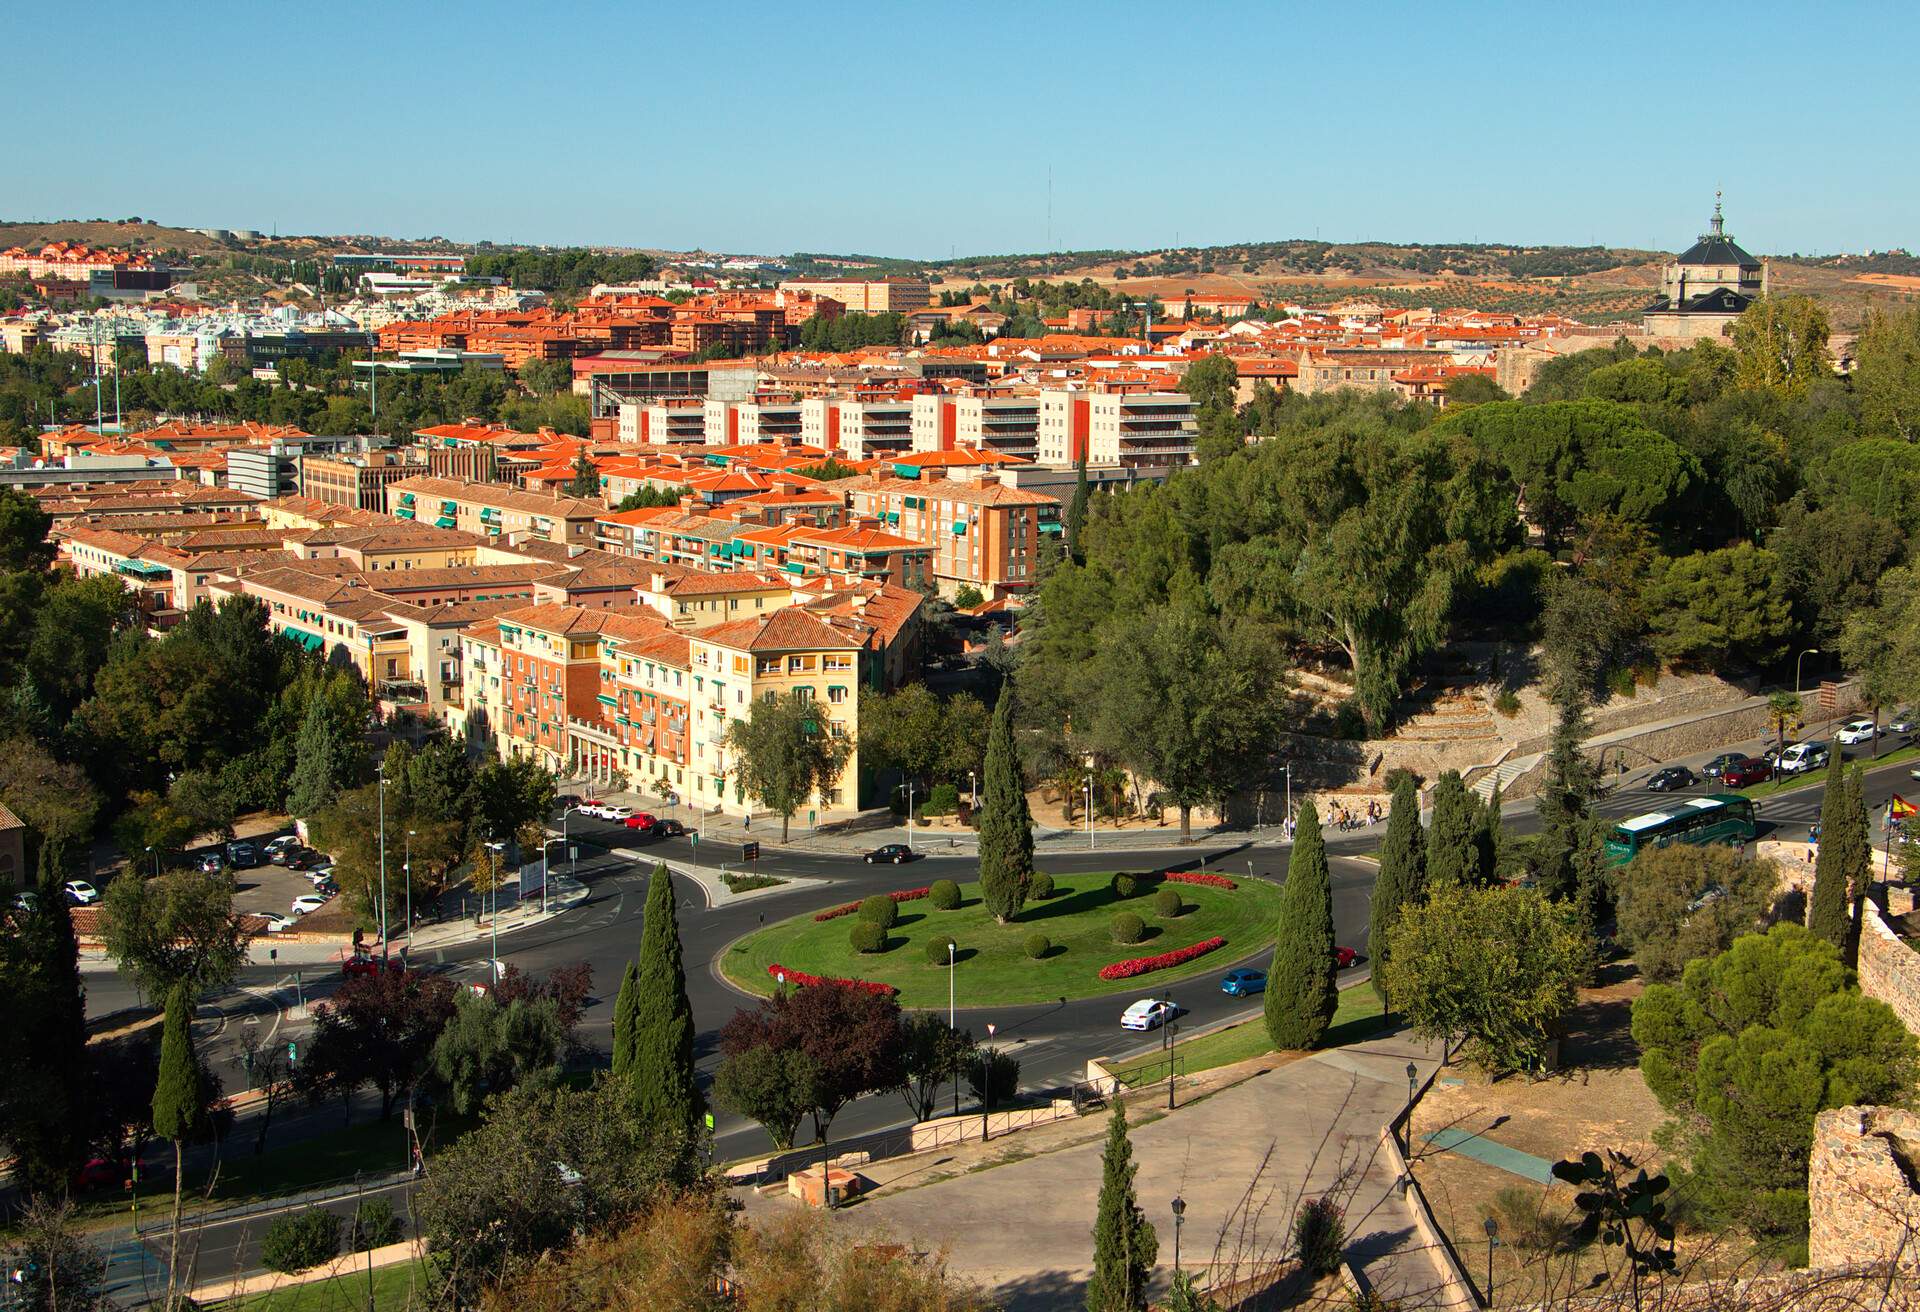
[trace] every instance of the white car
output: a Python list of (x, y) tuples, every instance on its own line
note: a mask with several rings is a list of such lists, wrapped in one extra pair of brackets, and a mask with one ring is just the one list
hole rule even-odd
[(1866, 717), (1849, 721), (1838, 730), (1836, 737), (1842, 745), (1854, 745), (1872, 741), (1876, 735), (1877, 726), (1874, 720)]
[(602, 818), (610, 821), (623, 822), (631, 817), (634, 813), (632, 808), (622, 805), (602, 805), (596, 813)]
[(277, 913), (262, 912), (256, 913), (264, 923), (264, 932), (271, 934), (281, 932), (292, 927), (296, 922), (294, 917)]
[(330, 866), (299, 872), (306, 880), (317, 888), (330, 884), (332, 880), (332, 867)]
[(262, 849), (262, 854), (270, 858), (274, 854), (300, 845), (297, 835), (288, 834), (278, 836), (266, 842)]
[(296, 917), (303, 916), (324, 906), (330, 899), (326, 896), (318, 894), (309, 894), (296, 897), (291, 904), (291, 914)]
[(99, 900), (100, 894), (96, 887), (86, 880), (71, 880), (64, 883), (62, 890), (71, 904), (80, 906), (91, 905)]
[(1168, 1000), (1147, 998), (1138, 1000), (1129, 1006), (1120, 1018), (1122, 1027), (1129, 1030), (1146, 1031), (1153, 1030), (1183, 1014), (1183, 1009)]
[(1791, 743), (1780, 756), (1776, 766), (1776, 773), (1784, 775), (1798, 774), (1826, 766), (1829, 762), (1830, 754), (1826, 744), (1814, 741)]

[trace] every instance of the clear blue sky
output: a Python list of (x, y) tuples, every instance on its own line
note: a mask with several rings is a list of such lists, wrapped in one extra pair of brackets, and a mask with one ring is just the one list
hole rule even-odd
[(1050, 169), (1053, 248), (1133, 247), (1305, 237), (1410, 241), (1484, 240), (1681, 247), (1705, 224), (1716, 185), (1725, 189), (1729, 231), (1758, 253), (1920, 245), (1920, 173), (1911, 166), (1920, 111), (1920, 12), (1910, 5), (1411, 4), (926, 2), (624, 3), (513, 2), (140, 5), (109, 3), (0, 6), (12, 115), (0, 161), (0, 218), (144, 216), (179, 225), (766, 252), (855, 251), (922, 257), (1047, 249)]

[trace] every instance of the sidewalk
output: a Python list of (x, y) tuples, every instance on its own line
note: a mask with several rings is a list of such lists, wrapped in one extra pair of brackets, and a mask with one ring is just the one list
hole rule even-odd
[[(1168, 1114), (1154, 1092), (1137, 1093), (1127, 1104), (1139, 1202), (1160, 1233), (1159, 1278), (1163, 1286), (1173, 1267), (1172, 1197), (1186, 1201), (1182, 1266), (1211, 1269), (1217, 1280), (1272, 1260), (1285, 1248), (1294, 1210), (1301, 1198), (1334, 1190), (1345, 1201), (1350, 1256), (1373, 1287), (1391, 1298), (1433, 1289), (1434, 1270), (1411, 1236), (1412, 1222), (1380, 1146), (1382, 1129), (1406, 1104), (1410, 1060), (1424, 1077), (1439, 1057), (1403, 1031), (1298, 1059), (1270, 1058), (1271, 1069), (1208, 1095), (1229, 1073), (1184, 1090), (1180, 1109)], [(884, 1228), (900, 1240), (946, 1247), (950, 1270), (983, 1284), (1012, 1311), (1077, 1304), (1089, 1270), (1107, 1113), (861, 1169), (878, 1187), (872, 1195), (836, 1214), (846, 1225)], [(750, 1194), (747, 1213), (762, 1216), (797, 1203)], [(1021, 1208), (1017, 1241), (1009, 1242), (1008, 1200), (1039, 1200)]]

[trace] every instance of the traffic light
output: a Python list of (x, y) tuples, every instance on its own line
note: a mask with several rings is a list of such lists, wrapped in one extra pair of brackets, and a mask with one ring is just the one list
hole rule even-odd
[(287, 1045), (288, 1059), (290, 1063), (297, 1061), (297, 1041), (293, 1040), (289, 1040)]

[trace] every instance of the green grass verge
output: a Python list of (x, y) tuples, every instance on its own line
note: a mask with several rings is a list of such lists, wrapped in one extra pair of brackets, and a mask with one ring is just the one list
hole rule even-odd
[[(981, 903), (977, 884), (962, 885), (962, 904), (951, 911), (937, 911), (927, 899), (904, 903), (882, 953), (857, 954), (847, 941), (854, 915), (817, 923), (809, 913), (768, 927), (735, 943), (721, 963), (727, 979), (750, 992), (770, 995), (776, 984), (766, 971), (774, 962), (815, 975), (882, 981), (899, 988), (903, 1007), (944, 1007), (948, 1000), (949, 971), (926, 962), (925, 943), (948, 934), (958, 942), (956, 990), (962, 1005), (1013, 1004), (1112, 994), (1217, 971), (1272, 942), (1279, 896), (1277, 885), (1238, 877), (1235, 891), (1185, 884), (1166, 884), (1180, 892), (1186, 912), (1163, 922), (1154, 915), (1151, 892), (1121, 902), (1111, 889), (1109, 873), (1056, 876), (1054, 896), (1045, 902), (1029, 903), (1011, 925), (997, 925)], [(1224, 947), (1184, 965), (1119, 982), (1099, 980), (1097, 971), (1111, 962), (1166, 952), (1217, 935), (1227, 939)], [(1110, 920), (1123, 909), (1145, 920), (1149, 935), (1140, 943), (1124, 946), (1111, 940)], [(1027, 957), (1024, 940), (1033, 933), (1045, 934), (1053, 945), (1040, 960)]]
[[(267, 1293), (229, 1300), (212, 1306), (226, 1312), (367, 1312), (369, 1295), (367, 1271), (362, 1269), (329, 1279), (285, 1286)], [(404, 1312), (411, 1307), (426, 1307), (427, 1272), (422, 1262), (400, 1262), (372, 1271), (372, 1312)]]
[[(1262, 1019), (1256, 1018), (1194, 1039), (1176, 1042), (1175, 1068), (1178, 1075), (1189, 1075), (1244, 1061), (1274, 1051)], [(1371, 1036), (1386, 1027), (1384, 1010), (1370, 983), (1360, 983), (1340, 991), (1336, 1012), (1321, 1048), (1339, 1047)], [(1112, 1069), (1114, 1076), (1129, 1087), (1166, 1078), (1165, 1058), (1152, 1054)]]

